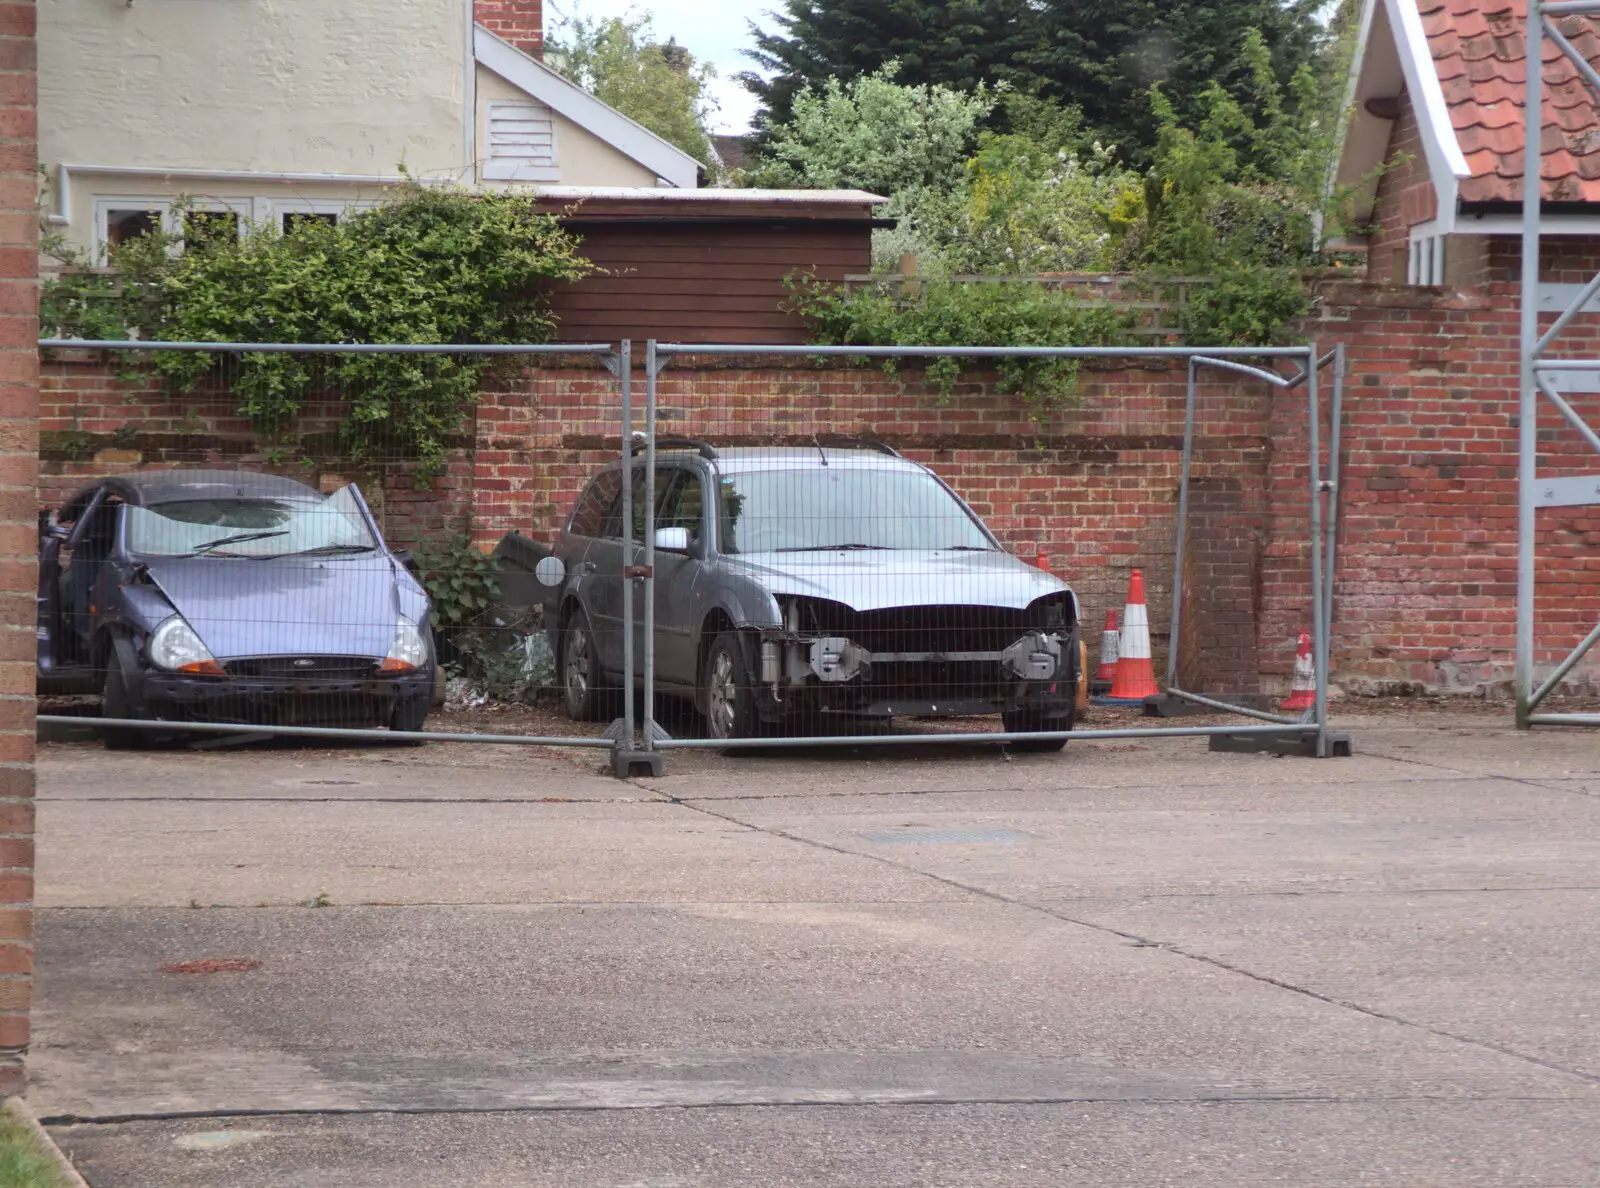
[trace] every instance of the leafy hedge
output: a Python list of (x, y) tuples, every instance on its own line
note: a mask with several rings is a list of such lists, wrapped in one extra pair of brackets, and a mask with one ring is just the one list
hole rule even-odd
[[(247, 229), (236, 239), (212, 237), (187, 243), (163, 231), (127, 242), (110, 256), (111, 274), (55, 243), (52, 247), (70, 266), (42, 292), (41, 320), (47, 335), (164, 341), (314, 343), (541, 343), (551, 339), (550, 287), (586, 276), (593, 268), (578, 252), (579, 242), (528, 197), (406, 185), (393, 191), (379, 207), (333, 223), (303, 219), (284, 234), (266, 226)], [(263, 435), (274, 438), (290, 429), (310, 398), (327, 391), (348, 395), (343, 444), (357, 462), (388, 448), (416, 460), (424, 479), (442, 468), (450, 438), (476, 400), (489, 356), (351, 355), (318, 356), (258, 353), (240, 356), (231, 382), (242, 412)], [(191, 390), (217, 365), (217, 355), (151, 352), (152, 365), (181, 391)]]

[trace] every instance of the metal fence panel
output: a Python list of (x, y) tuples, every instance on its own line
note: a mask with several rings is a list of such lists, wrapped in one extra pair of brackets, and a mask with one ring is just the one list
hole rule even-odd
[[(1116, 737), (1126, 731), (1073, 731), (1082, 638), (1095, 637), (1106, 608), (1121, 610), (1133, 567), (1144, 574), (1153, 619), (1172, 628), (1155, 642), (1166, 659), (1167, 689), (1181, 700), (1271, 724), (1198, 727), (1199, 733), (1301, 737), (1317, 755), (1335, 749), (1326, 714), (1341, 380), (1334, 379), (1332, 408), (1318, 372), (1343, 357), (1311, 347), (1201, 351), (1177, 348), (817, 348), (646, 344), (646, 422), (641, 465), (630, 487), (652, 507), (631, 585), (643, 643), (635, 676), (644, 693), (646, 750), (980, 739), (1051, 750), (1070, 737)], [(1279, 593), (1312, 636), (1317, 672), (1314, 702), (1304, 714), (1273, 712), (1262, 703), (1252, 580), (1268, 518), (1266, 484), (1302, 483), (1292, 504), (1300, 530), (1288, 549), (1301, 561), (1300, 586)], [(1011, 387), (1073, 398), (1072, 371), (1091, 397), (1077, 410), (1027, 405)], [(1298, 416), (1304, 459), (1286, 471), (1272, 437)], [(656, 721), (657, 695), (680, 702), (672, 732)], [(944, 361), (999, 368), (998, 376), (943, 371)], [(1226, 672), (1218, 637), (1240, 642)], [(862, 369), (862, 357), (887, 364), (889, 374)], [(1228, 565), (1238, 588), (1217, 587)]]
[[(620, 369), (609, 344), (419, 345), (145, 343), (44, 340), (39, 670), (41, 695), (101, 697), (103, 731), (112, 743), (137, 746), (155, 737), (247, 732), (354, 741), (416, 739), (613, 748), (614, 741), (541, 729), (557, 676), (545, 612), (561, 582), (541, 563), (551, 550), (531, 505), (566, 508), (571, 469), (582, 471), (617, 456)], [(438, 705), (442, 686), (470, 702), (477, 693), (531, 706), (522, 717), (490, 719)], [(583, 389), (583, 409), (546, 409), (537, 391), (563, 385)], [(45, 702), (44, 723), (82, 722), (72, 702)], [(554, 443), (536, 464), (527, 459), (541, 440)]]

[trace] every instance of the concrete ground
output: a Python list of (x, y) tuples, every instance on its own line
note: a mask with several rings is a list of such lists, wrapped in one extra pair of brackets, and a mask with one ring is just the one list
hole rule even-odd
[[(1516, 735), (1496, 717), (1423, 715), (1354, 721), (1356, 758), (1324, 761), (1209, 754), (1202, 740), (1073, 743), (1064, 756), (1007, 757), (994, 749), (675, 757), (667, 777), (620, 784), (600, 774), (595, 756), (442, 745), (414, 751), (288, 747), (111, 756), (91, 746), (49, 746), (40, 764), (39, 988), (31, 1102), (93, 1186), (655, 1185), (1574, 1185), (1600, 1180), (1600, 736), (1583, 732)], [(239, 958), (234, 972), (176, 971)]]

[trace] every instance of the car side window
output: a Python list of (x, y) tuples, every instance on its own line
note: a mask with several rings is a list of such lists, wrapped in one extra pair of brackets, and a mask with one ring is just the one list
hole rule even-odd
[(573, 515), (569, 530), (574, 535), (594, 538), (605, 535), (607, 527), (620, 501), (621, 477), (619, 472), (605, 472), (595, 478), (580, 498)]
[(657, 529), (679, 527), (689, 530), (691, 540), (697, 540), (702, 534), (704, 501), (702, 479), (697, 473), (681, 469), (676, 471), (676, 480), (666, 493), (657, 520)]
[[(676, 476), (676, 468), (658, 467), (655, 485), (655, 497), (653, 501), (646, 498), (646, 476), (642, 466), (633, 470), (632, 511), (632, 541), (636, 544), (642, 544), (652, 510), (659, 507), (669, 485)], [(619, 498), (608, 520), (604, 536), (609, 539), (620, 539), (622, 535), (621, 502)]]

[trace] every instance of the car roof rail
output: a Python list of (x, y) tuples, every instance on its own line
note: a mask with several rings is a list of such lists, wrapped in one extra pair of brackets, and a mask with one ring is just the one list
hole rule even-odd
[[(668, 449), (686, 449), (696, 451), (703, 459), (716, 460), (719, 455), (715, 448), (702, 440), (686, 437), (658, 437), (655, 442), (657, 450)], [(629, 456), (636, 455), (646, 448), (647, 443), (642, 436), (634, 439)]]
[(902, 454), (886, 442), (876, 439), (835, 435), (823, 435), (817, 438), (817, 444), (823, 447), (832, 446), (838, 448), (855, 448), (869, 450), (897, 458), (903, 458)]

